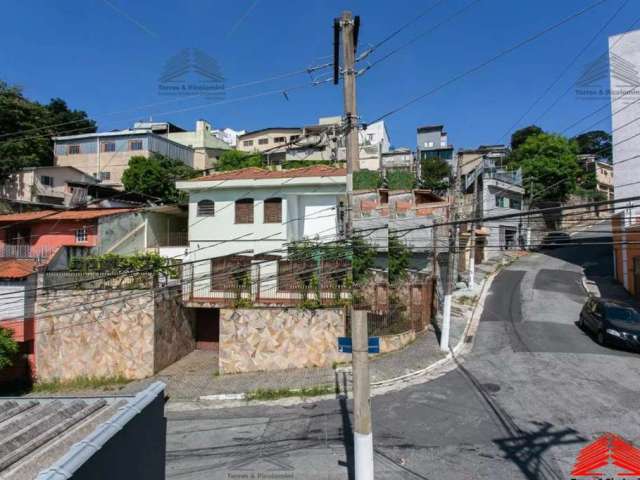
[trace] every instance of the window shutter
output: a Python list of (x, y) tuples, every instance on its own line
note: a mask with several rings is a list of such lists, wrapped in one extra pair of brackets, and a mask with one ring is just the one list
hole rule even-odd
[(235, 223), (240, 224), (250, 224), (254, 222), (254, 204), (253, 199), (241, 199), (236, 201), (235, 206)]
[(282, 223), (282, 198), (271, 198), (264, 201), (264, 223)]
[(210, 200), (200, 200), (197, 205), (197, 216), (215, 216), (215, 203)]

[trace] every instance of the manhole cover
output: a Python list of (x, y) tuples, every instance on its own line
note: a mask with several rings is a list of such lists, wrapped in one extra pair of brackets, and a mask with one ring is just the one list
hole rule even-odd
[(495, 393), (499, 391), (500, 391), (501, 387), (499, 385), (491, 383), (484, 383), (486, 384), (482, 384), (482, 386), (484, 389), (490, 393)]

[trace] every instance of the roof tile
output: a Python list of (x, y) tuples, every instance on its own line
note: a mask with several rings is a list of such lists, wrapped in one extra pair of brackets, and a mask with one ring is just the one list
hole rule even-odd
[(130, 212), (138, 210), (133, 208), (113, 208), (97, 209), (72, 210), (62, 211), (48, 210), (0, 215), (0, 222), (31, 221), (41, 220), (44, 221), (75, 220), (91, 220), (106, 216)]

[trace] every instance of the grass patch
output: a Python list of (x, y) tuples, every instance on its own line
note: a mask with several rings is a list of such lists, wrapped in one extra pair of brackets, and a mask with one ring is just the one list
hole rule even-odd
[(297, 397), (312, 397), (335, 393), (335, 387), (331, 385), (325, 385), (321, 386), (307, 387), (299, 389), (288, 389), (284, 388), (280, 389), (257, 389), (247, 393), (246, 400), (274, 400), (282, 398)]
[(70, 380), (55, 380), (47, 382), (36, 382), (31, 389), (31, 393), (57, 393), (70, 391), (87, 390), (105, 390), (103, 391), (115, 390), (131, 381), (131, 380), (123, 376), (99, 377), (89, 377), (83, 376)]
[(477, 297), (473, 296), (462, 295), (458, 297), (457, 296), (456, 300), (458, 303), (471, 306), (475, 304)]

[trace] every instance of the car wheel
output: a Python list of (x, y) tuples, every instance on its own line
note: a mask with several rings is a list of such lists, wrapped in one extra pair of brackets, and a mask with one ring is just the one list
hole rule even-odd
[(606, 346), (607, 343), (605, 334), (603, 330), (599, 330), (597, 336), (597, 342), (602, 346)]
[(583, 316), (582, 315), (579, 317), (578, 326), (579, 328), (584, 331), (586, 326), (584, 320)]

